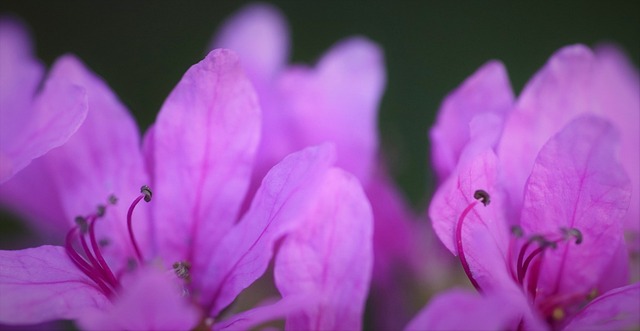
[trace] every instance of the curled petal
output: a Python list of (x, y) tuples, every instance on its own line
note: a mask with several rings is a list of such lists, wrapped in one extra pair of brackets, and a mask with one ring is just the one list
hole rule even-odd
[(640, 282), (630, 285), (612, 290), (598, 297), (590, 303), (576, 315), (572, 319), (563, 330), (569, 331), (576, 330), (590, 330), (594, 331), (599, 330), (632, 330), (640, 327)]

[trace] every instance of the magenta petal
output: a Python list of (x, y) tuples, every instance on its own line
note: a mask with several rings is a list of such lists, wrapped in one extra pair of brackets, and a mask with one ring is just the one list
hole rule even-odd
[(209, 258), (209, 254), (196, 254), (195, 251), (210, 252), (237, 220), (240, 205), (245, 197), (251, 174), (255, 153), (260, 135), (260, 111), (253, 88), (240, 67), (238, 57), (230, 50), (215, 50), (199, 63), (190, 68), (164, 103), (153, 129), (154, 163), (154, 216), (163, 222), (154, 223), (161, 255), (169, 263), (184, 260), (191, 262), (194, 272), (201, 271)]
[(640, 327), (640, 282), (627, 286), (612, 290), (598, 297), (590, 303), (576, 315), (572, 319), (563, 330), (569, 331), (578, 330), (589, 330), (593, 331), (602, 330), (633, 330)]
[(334, 167), (327, 175), (325, 179), (318, 187), (319, 191), (316, 204), (310, 209), (302, 226), (286, 238), (278, 253), (274, 269), (276, 285), (284, 297), (308, 294), (307, 301), (314, 302), (302, 312), (289, 315), (286, 320), (286, 328), (292, 330), (358, 330), (362, 328), (364, 306), (370, 280), (373, 260), (372, 235), (373, 229), (373, 218), (370, 205), (356, 178), (352, 175)]
[[(527, 304), (520, 292), (498, 292), (489, 294), (485, 296), (459, 289), (455, 289), (440, 294), (433, 298), (429, 304), (418, 313), (405, 329), (409, 331), (418, 330), (474, 330), (518, 330), (522, 317), (529, 315)], [(530, 320), (534, 330), (543, 330), (547, 328), (540, 321)]]
[(629, 180), (614, 154), (618, 137), (614, 128), (606, 121), (590, 115), (574, 120), (544, 146), (539, 154), (527, 184), (521, 218), (521, 224), (525, 234), (541, 234), (552, 240), (562, 237), (561, 228), (575, 228), (582, 233), (582, 243), (578, 244), (571, 238), (560, 243), (557, 249), (546, 252), (538, 288), (539, 295), (550, 295), (556, 293), (588, 293), (603, 274), (614, 256), (622, 239), (622, 225), (620, 221), (626, 214), (631, 193)]
[(238, 53), (244, 68), (252, 81), (264, 84), (274, 78), (286, 63), (289, 50), (289, 43), (288, 30), (284, 17), (277, 8), (266, 4), (252, 4), (243, 8), (225, 22), (214, 42), (210, 49), (219, 48), (228, 48)]
[[(274, 303), (257, 307), (233, 316), (230, 318), (214, 325), (213, 330), (245, 330), (254, 329), (261, 324), (270, 321), (284, 318), (288, 315), (299, 311), (306, 308), (311, 305), (307, 295), (296, 295), (286, 297)], [(259, 329), (264, 331), (264, 328)]]
[(50, 246), (41, 247), (15, 251), (0, 251), (0, 323), (15, 324), (33, 324), (56, 319), (74, 319), (80, 317), (84, 309), (90, 308), (101, 309), (108, 305), (108, 299), (94, 286), (92, 281), (76, 268), (62, 247)]
[[(466, 160), (459, 164), (457, 169), (441, 186), (436, 193), (429, 208), (429, 213), (435, 232), (446, 247), (455, 255), (459, 255), (456, 245), (456, 235), (457, 225), (462, 216), (465, 209), (475, 203), (475, 207), (464, 217), (461, 229), (462, 247), (473, 276), (482, 288), (489, 287), (502, 286), (501, 283), (510, 281), (506, 265), (509, 240), (507, 226), (503, 213), (504, 207), (504, 199), (497, 181), (497, 160), (495, 154), (490, 150), (486, 150), (469, 159), (462, 157)], [(488, 207), (473, 198), (475, 191), (480, 189), (488, 192), (492, 199)]]
[(88, 330), (191, 330), (197, 325), (200, 311), (183, 296), (180, 281), (171, 273), (150, 267), (137, 272), (135, 275), (130, 275), (131, 279), (125, 279), (122, 292), (107, 309), (100, 310), (96, 309), (86, 311), (78, 321), (81, 327)]
[(239, 223), (229, 231), (218, 245), (210, 250), (215, 255), (211, 256), (202, 251), (202, 254), (210, 257), (210, 262), (205, 270), (193, 270), (194, 287), (201, 290), (205, 306), (214, 318), (225, 307), (234, 300), (239, 293), (264, 273), (271, 258), (274, 242), (281, 236), (303, 222), (303, 218), (320, 181), (335, 159), (335, 151), (331, 145), (316, 146), (290, 155), (277, 165), (267, 174), (258, 190), (250, 208)]
[[(514, 95), (511, 89), (507, 73), (502, 62), (492, 61), (484, 65), (462, 83), (455, 91), (448, 95), (441, 107), (435, 126), (431, 129), (430, 134), (432, 145), (432, 157), (435, 169), (441, 182), (445, 180), (454, 169), (464, 148), (471, 137), (469, 125), (474, 117), (483, 114), (493, 114), (499, 117), (501, 124), (514, 102)], [(497, 135), (496, 140), (491, 143), (492, 148), (497, 142)], [(499, 134), (501, 128), (499, 128), (497, 134)]]

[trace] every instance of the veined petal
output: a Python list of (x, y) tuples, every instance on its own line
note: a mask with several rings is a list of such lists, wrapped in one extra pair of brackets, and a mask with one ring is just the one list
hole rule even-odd
[(316, 202), (307, 215), (302, 226), (288, 236), (279, 250), (274, 269), (276, 285), (284, 298), (308, 293), (307, 301), (314, 303), (301, 312), (288, 315), (285, 328), (292, 330), (361, 330), (364, 306), (370, 280), (373, 261), (372, 234), (373, 230), (373, 219), (370, 205), (356, 178), (342, 170), (334, 168), (326, 176), (323, 182), (318, 186), (319, 192), (315, 198)]
[(286, 316), (304, 309), (312, 304), (308, 299), (308, 295), (296, 295), (286, 297), (274, 303), (261, 306), (242, 312), (214, 325), (212, 330), (245, 330), (254, 329), (261, 324), (272, 320), (285, 318)]
[(193, 273), (202, 272), (210, 256), (206, 254), (195, 254), (195, 251), (210, 252), (237, 220), (240, 205), (245, 197), (251, 174), (255, 153), (260, 135), (260, 111), (253, 88), (240, 67), (238, 57), (230, 50), (215, 50), (199, 63), (189, 69), (164, 103), (153, 129), (154, 163), (154, 216), (159, 221), (154, 224), (161, 256), (169, 263), (184, 260), (191, 262)]
[[(472, 275), (482, 288), (499, 286), (503, 283), (510, 281), (507, 267), (509, 238), (507, 231), (507, 226), (504, 216), (504, 197), (500, 187), (497, 182), (498, 169), (496, 156), (489, 148), (482, 152), (474, 152), (475, 156), (469, 158), (465, 156), (454, 173), (443, 183), (436, 193), (429, 207), (429, 213), (435, 232), (446, 247), (455, 255), (459, 255), (456, 243), (457, 224), (461, 221), (461, 244)], [(490, 196), (490, 203), (484, 207), (481, 202), (474, 199), (475, 190), (485, 190)], [(472, 205), (477, 204), (465, 214), (464, 211)]]
[(50, 246), (41, 247), (15, 251), (0, 251), (0, 307), (0, 323), (15, 324), (32, 324), (59, 319), (74, 319), (80, 317), (83, 311), (89, 308), (102, 309), (110, 302), (71, 261), (62, 247)]
[(243, 66), (252, 81), (264, 84), (275, 78), (287, 61), (289, 50), (289, 42), (288, 29), (285, 19), (278, 9), (268, 4), (250, 4), (241, 9), (224, 23), (210, 48), (225, 48), (230, 49), (238, 53)]
[[(435, 126), (431, 129), (430, 134), (432, 145), (432, 157), (435, 169), (441, 182), (445, 180), (454, 170), (462, 152), (471, 137), (469, 125), (474, 117), (481, 114), (495, 114), (502, 124), (507, 114), (514, 102), (514, 96), (511, 88), (506, 70), (501, 62), (491, 61), (484, 65), (462, 83), (457, 89), (447, 96), (439, 111)], [(494, 148), (501, 130), (500, 126), (496, 133), (495, 139), (490, 146)]]
[(218, 245), (212, 248), (211, 252), (215, 252), (206, 268), (201, 271), (193, 270), (193, 286), (201, 291), (201, 299), (213, 318), (236, 297), (240, 292), (263, 274), (271, 258), (274, 242), (284, 234), (302, 223), (319, 184), (324, 175), (335, 159), (335, 151), (331, 145), (323, 145), (318, 147), (312, 147), (288, 156), (268, 173), (257, 193), (250, 208), (239, 223), (229, 231)]
[(589, 293), (604, 272), (609, 272), (605, 268), (614, 256), (622, 238), (622, 220), (628, 208), (630, 196), (630, 184), (624, 170), (615, 157), (615, 149), (618, 136), (611, 124), (600, 118), (592, 116), (583, 116), (573, 121), (544, 145), (537, 158), (527, 184), (521, 218), (521, 225), (525, 234), (541, 234), (552, 240), (563, 237), (562, 228), (573, 228), (580, 231), (582, 237), (579, 245), (571, 238), (559, 244), (557, 249), (545, 252), (538, 288), (539, 297), (559, 293)]
[(415, 330), (501, 330), (518, 330), (521, 322), (526, 330), (543, 330), (547, 329), (541, 321), (534, 318), (522, 293), (517, 291), (492, 292), (486, 295), (482, 295), (459, 289), (454, 289), (438, 295), (424, 308), (416, 316), (404, 330), (410, 331)]
[(598, 297), (590, 303), (576, 315), (572, 319), (563, 330), (567, 331), (578, 330), (590, 330), (594, 331), (599, 330), (632, 330), (640, 327), (640, 282), (630, 285), (612, 290)]
[(631, 180), (632, 190), (632, 196), (629, 210), (625, 218), (625, 227), (635, 231), (635, 247), (630, 247), (636, 251), (640, 251), (640, 196), (640, 155), (638, 151), (640, 139), (640, 77), (638, 70), (620, 50), (610, 44), (596, 48), (596, 57), (597, 65), (594, 81), (596, 86), (594, 90), (598, 96), (599, 105), (594, 105), (597, 113), (603, 116), (612, 122), (620, 132), (620, 150), (619, 154), (620, 160)]
[(151, 266), (138, 271), (123, 281), (123, 291), (107, 309), (89, 309), (84, 312), (78, 322), (83, 329), (90, 330), (191, 330), (197, 325), (200, 313), (182, 294), (182, 289), (178, 279), (173, 275)]

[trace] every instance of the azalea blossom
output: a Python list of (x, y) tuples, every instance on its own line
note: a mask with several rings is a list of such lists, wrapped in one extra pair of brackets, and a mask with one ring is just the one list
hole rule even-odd
[[(44, 80), (44, 65), (32, 55), (32, 47), (20, 22), (14, 19), (2, 18), (0, 22), (0, 184), (6, 181), (36, 158), (67, 141), (85, 119), (87, 108), (85, 91), (80, 87), (72, 84), (64, 74), (53, 69)], [(38, 87), (44, 81), (43, 88)]]
[[(583, 46), (572, 46), (559, 51), (514, 101), (503, 66), (497, 62), (488, 63), (469, 79), (445, 101), (437, 126), (433, 130), (434, 158), (443, 183), (434, 197), (429, 212), (436, 233), (448, 249), (459, 258), (465, 272), (481, 295), (455, 291), (439, 296), (415, 318), (408, 328), (476, 328), (483, 325), (488, 328), (525, 329), (557, 328), (584, 329), (591, 323), (607, 329), (639, 325), (640, 292), (638, 284), (629, 285), (629, 259), (623, 234), (633, 194), (633, 178), (626, 175), (625, 168), (632, 158), (616, 154), (619, 140), (623, 148), (633, 142), (613, 118), (634, 119), (640, 110), (613, 102), (609, 86), (592, 84), (597, 77), (613, 80), (610, 84), (626, 88), (620, 91), (623, 101), (634, 93), (627, 85), (636, 72), (599, 60)], [(456, 322), (455, 316), (461, 316), (453, 307), (490, 307), (501, 312), (493, 315), (479, 315)], [(589, 101), (599, 102), (586, 109), (591, 115), (576, 115), (585, 112), (580, 106), (591, 105)], [(436, 312), (451, 311), (449, 323)], [(559, 120), (550, 117), (552, 110), (563, 114)], [(516, 174), (529, 169), (522, 183)], [(533, 160), (530, 166), (522, 160)], [(539, 146), (529, 142), (542, 141)], [(607, 113), (600, 107), (609, 106)]]
[(410, 276), (426, 278), (438, 274), (441, 252), (434, 237), (430, 244), (431, 230), (416, 222), (417, 217), (411, 212), (400, 192), (394, 185), (380, 159), (377, 113), (386, 82), (383, 53), (377, 44), (361, 36), (350, 37), (336, 43), (312, 66), (301, 64), (287, 65), (290, 45), (288, 28), (282, 15), (277, 9), (265, 4), (253, 4), (244, 8), (225, 22), (210, 48), (223, 47), (238, 51), (242, 63), (257, 91), (260, 104), (263, 110), (262, 132), (264, 137), (258, 149), (257, 168), (251, 185), (255, 188), (266, 171), (285, 155), (306, 146), (329, 141), (337, 146), (337, 165), (354, 174), (363, 185), (373, 208), (375, 224), (374, 239), (375, 256), (372, 293), (379, 305), (374, 307), (377, 328), (385, 329), (401, 327), (409, 318), (405, 308), (409, 301), (400, 295), (403, 285)]
[[(87, 90), (89, 112), (83, 124), (67, 143), (38, 159), (0, 187), (0, 202), (26, 217), (42, 216), (40, 222), (53, 222), (65, 238), (63, 246), (44, 246), (0, 253), (0, 323), (13, 324), (32, 324), (55, 319), (73, 319), (84, 329), (221, 329), (255, 325), (274, 318), (286, 318), (288, 327), (311, 329), (327, 326), (354, 329), (359, 328), (371, 270), (371, 213), (369, 204), (355, 177), (333, 166), (335, 150), (331, 145), (313, 146), (284, 158), (267, 173), (245, 213), (240, 210), (246, 198), (260, 135), (260, 110), (253, 88), (244, 75), (236, 55), (228, 50), (214, 50), (203, 60), (189, 69), (165, 102), (154, 125), (145, 136), (142, 144), (134, 121), (105, 83), (86, 69), (74, 56), (63, 57), (55, 68)], [(275, 242), (288, 233), (275, 266), (277, 284), (283, 299), (228, 318), (222, 311), (267, 269)], [(294, 273), (292, 261), (301, 260)], [(351, 297), (348, 308), (343, 296)], [(351, 241), (333, 239), (348, 236)]]

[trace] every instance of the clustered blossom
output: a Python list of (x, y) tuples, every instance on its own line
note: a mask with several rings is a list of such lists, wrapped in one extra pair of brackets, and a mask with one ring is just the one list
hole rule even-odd
[[(153, 125), (141, 136), (131, 115), (106, 84), (73, 55), (60, 56), (43, 80), (44, 67), (32, 54), (29, 38), (21, 23), (2, 17), (0, 26), (0, 204), (25, 219), (43, 237), (43, 246), (0, 252), (0, 324), (25, 325), (72, 319), (81, 329), (245, 330), (278, 320), (289, 330), (362, 330), (365, 302), (369, 296), (375, 329), (401, 328), (409, 319), (403, 272), (426, 278), (437, 265), (439, 248), (429, 242), (431, 233), (417, 224), (380, 161), (376, 116), (386, 80), (381, 48), (362, 36), (338, 41), (314, 66), (288, 65), (289, 35), (282, 14), (268, 5), (249, 5), (227, 21), (215, 37), (207, 57), (189, 68), (165, 101)], [(407, 330), (495, 329), (623, 329), (640, 325), (640, 283), (628, 282), (638, 264), (630, 263), (629, 253), (639, 251), (640, 88), (637, 71), (614, 46), (589, 49), (579, 45), (561, 48), (515, 99), (502, 63), (490, 61), (446, 98), (431, 134), (434, 165), (440, 184), (428, 211), (436, 236), (458, 258), (476, 293), (456, 288), (439, 294), (406, 326)], [(278, 294), (242, 312), (233, 305), (237, 298), (267, 272)]]
[[(435, 164), (442, 182), (428, 210), (435, 230), (445, 246), (458, 257), (468, 278), (480, 294), (457, 290), (438, 295), (411, 323), (406, 329), (582, 329), (586, 328), (613, 329), (636, 327), (640, 322), (640, 283), (629, 284), (629, 254), (624, 238), (624, 230), (637, 231), (637, 210), (631, 201), (638, 199), (638, 177), (627, 175), (638, 170), (638, 137), (640, 118), (638, 74), (613, 47), (600, 48), (594, 53), (585, 47), (578, 45), (564, 48), (557, 52), (525, 88), (517, 100), (513, 97), (504, 68), (499, 62), (489, 62), (446, 99), (432, 134)], [(445, 310), (449, 311), (447, 318), (441, 317)]]
[[(247, 195), (260, 135), (260, 108), (252, 86), (244, 74), (236, 53), (220, 48), (189, 69), (166, 100), (154, 124), (141, 141), (134, 121), (109, 88), (74, 56), (64, 56), (53, 65), (52, 72), (86, 90), (87, 117), (66, 143), (32, 162), (0, 187), (0, 200), (17, 213), (42, 222), (55, 222), (64, 246), (44, 246), (13, 251), (0, 251), (0, 322), (8, 324), (30, 324), (59, 319), (72, 319), (85, 329), (244, 329), (274, 319), (284, 319), (288, 329), (359, 329), (372, 266), (372, 218), (370, 206), (356, 178), (335, 166), (335, 148), (330, 143), (309, 147), (285, 157), (268, 171), (254, 194)], [(283, 239), (274, 268), (275, 282), (282, 298), (231, 317), (223, 312), (239, 294), (267, 270), (276, 242)], [(241, 213), (243, 201), (251, 202)]]

